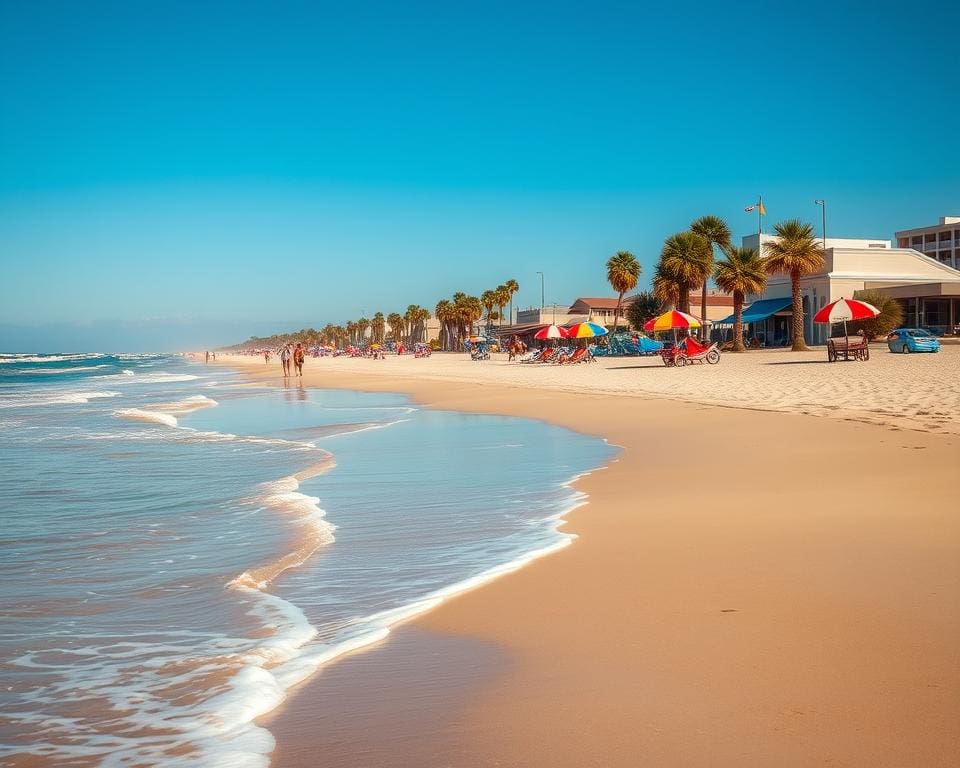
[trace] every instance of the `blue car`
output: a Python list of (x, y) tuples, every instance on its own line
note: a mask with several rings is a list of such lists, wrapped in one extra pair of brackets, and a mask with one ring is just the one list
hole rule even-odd
[(938, 352), (940, 348), (940, 342), (936, 337), (926, 330), (914, 328), (903, 328), (892, 331), (887, 338), (888, 346), (891, 352), (899, 353), (918, 352)]

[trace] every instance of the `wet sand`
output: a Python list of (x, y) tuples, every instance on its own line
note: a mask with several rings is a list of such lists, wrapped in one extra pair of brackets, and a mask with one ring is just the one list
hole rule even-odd
[[(960, 499), (955, 475), (960, 441), (949, 427), (938, 434), (918, 430), (916, 417), (891, 415), (886, 426), (829, 418), (700, 405), (657, 398), (505, 386), (478, 373), (473, 384), (424, 366), (421, 379), (408, 363), (308, 359), (304, 385), (407, 392), (431, 407), (535, 417), (606, 438), (626, 449), (609, 468), (578, 481), (590, 503), (572, 514), (566, 529), (580, 535), (574, 545), (483, 587), (456, 597), (395, 631), (385, 643), (333, 665), (302, 685), (270, 719), (278, 766), (636, 766), (948, 766), (960, 755)], [(847, 388), (875, 386), (876, 368), (850, 367)], [(281, 385), (278, 366), (226, 361)], [(795, 389), (811, 388), (805, 366), (797, 365)], [(832, 404), (813, 390), (811, 401)]]

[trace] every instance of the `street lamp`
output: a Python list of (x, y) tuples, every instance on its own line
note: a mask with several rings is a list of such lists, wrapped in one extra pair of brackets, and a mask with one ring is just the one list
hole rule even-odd
[(822, 226), (823, 246), (824, 252), (826, 249), (826, 203), (824, 199), (817, 199), (813, 202), (822, 208)]
[(541, 310), (545, 309), (544, 288), (544, 274), (541, 270), (536, 273), (540, 276), (541, 282)]

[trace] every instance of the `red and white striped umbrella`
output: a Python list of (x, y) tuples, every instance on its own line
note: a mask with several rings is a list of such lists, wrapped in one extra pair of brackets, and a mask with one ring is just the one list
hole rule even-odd
[(538, 340), (563, 338), (567, 338), (568, 334), (565, 328), (552, 324), (541, 329), (535, 333), (534, 338)]
[(868, 303), (853, 299), (849, 300), (842, 298), (825, 306), (816, 313), (814, 321), (820, 323), (835, 323), (873, 318), (880, 314), (880, 310)]

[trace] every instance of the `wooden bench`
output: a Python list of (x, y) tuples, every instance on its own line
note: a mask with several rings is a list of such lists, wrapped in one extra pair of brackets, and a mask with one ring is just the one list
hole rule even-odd
[(854, 360), (864, 361), (869, 359), (869, 346), (866, 338), (859, 335), (855, 335), (850, 337), (840, 337), (828, 339), (827, 343), (828, 361), (833, 362), (840, 359), (847, 360), (853, 359)]

